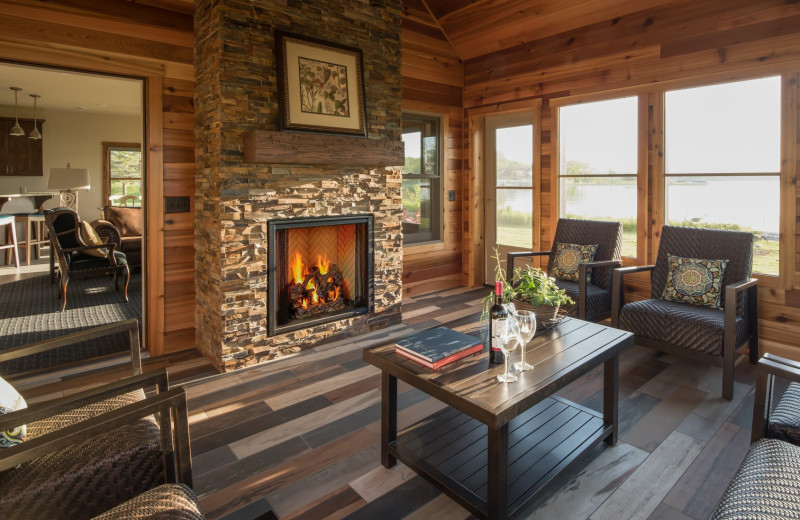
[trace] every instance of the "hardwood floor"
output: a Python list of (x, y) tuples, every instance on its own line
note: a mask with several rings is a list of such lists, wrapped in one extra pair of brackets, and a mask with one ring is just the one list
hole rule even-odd
[[(321, 345), (294, 356), (229, 374), (217, 375), (195, 354), (146, 360), (148, 367), (171, 362), (171, 381), (185, 386), (189, 399), (195, 489), (204, 513), (211, 519), (222, 518), (241, 507), (267, 499), (281, 519), (466, 519), (469, 513), (400, 463), (388, 471), (379, 463), (380, 411), (379, 371), (360, 360), (363, 347), (395, 340), (411, 331), (453, 321), (473, 319), (480, 311), (480, 300), (487, 288), (451, 290), (403, 300), (404, 323), (363, 336)], [(620, 442), (614, 447), (597, 447), (555, 480), (551, 493), (530, 506), (521, 518), (550, 519), (705, 519), (713, 509), (748, 448), (753, 404), (754, 367), (743, 361), (737, 367), (733, 401), (721, 399), (721, 370), (635, 346), (620, 357)], [(402, 383), (398, 385), (399, 428), (409, 425), (444, 407), (441, 403)], [(600, 411), (602, 404), (602, 371), (596, 369), (557, 394)], [(43, 398), (78, 390), (70, 375), (43, 385), (31, 385), (24, 395)], [(98, 371), (95, 380), (114, 376), (107, 370)]]

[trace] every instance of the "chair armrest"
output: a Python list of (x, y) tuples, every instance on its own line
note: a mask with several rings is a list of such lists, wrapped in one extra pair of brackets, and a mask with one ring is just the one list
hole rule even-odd
[[(84, 406), (137, 390), (150, 388), (155, 386), (159, 394), (169, 390), (168, 375), (165, 367), (161, 369), (130, 377), (98, 387), (60, 398), (32, 405), (27, 408), (0, 415), (0, 431), (5, 431), (32, 422), (40, 420)], [(0, 450), (1, 455), (4, 450)]]
[(584, 262), (578, 265), (580, 269), (586, 269), (596, 267), (617, 267), (622, 266), (622, 260), (604, 260), (602, 261), (598, 261)]
[(612, 272), (612, 296), (611, 327), (618, 327), (619, 311), (624, 304), (623, 277), (628, 274), (650, 271), (651, 275), (656, 265), (645, 265), (643, 266), (634, 266), (614, 268)]
[(617, 267), (622, 265), (621, 260), (605, 260), (601, 261), (581, 262), (578, 267), (578, 291), (577, 314), (577, 318), (586, 320), (587, 292), (588, 269), (596, 267)]
[(109, 220), (99, 219), (91, 222), (90, 224), (101, 238), (105, 238), (108, 243), (115, 243), (118, 247), (121, 243), (121, 233)]
[(518, 251), (507, 253), (507, 271), (510, 277), (513, 270), (514, 262), (514, 258), (525, 257), (550, 256), (550, 251)]
[(770, 412), (773, 407), (773, 388), (774, 378), (778, 377), (793, 382), (800, 383), (800, 363), (786, 358), (767, 353), (759, 359), (756, 368), (756, 379), (753, 417), (751, 433), (751, 443), (765, 436)]
[(739, 311), (738, 295), (746, 291), (748, 292), (747, 308), (742, 310), (742, 315), (747, 317), (748, 333), (751, 337), (750, 346), (750, 362), (755, 363), (758, 358), (758, 314), (757, 279), (751, 278), (732, 283), (725, 286), (724, 328), (725, 344), (734, 345), (736, 336), (735, 329), (735, 325), (736, 317)]
[[(139, 325), (137, 319), (133, 318), (119, 322), (100, 326), (45, 340), (7, 349), (0, 351), (0, 363), (74, 344), (79, 342), (93, 339), (117, 333), (128, 332), (128, 338), (131, 355), (131, 363), (134, 376), (142, 373), (142, 369), (139, 336)], [(13, 379), (13, 375), (6, 378)]]
[(0, 471), (13, 468), (27, 461), (38, 458), (128, 424), (147, 416), (155, 414), (158, 420), (166, 466), (167, 481), (182, 482), (191, 487), (192, 481), (186, 394), (183, 388), (176, 388), (144, 400), (122, 407), (13, 446), (0, 450)]

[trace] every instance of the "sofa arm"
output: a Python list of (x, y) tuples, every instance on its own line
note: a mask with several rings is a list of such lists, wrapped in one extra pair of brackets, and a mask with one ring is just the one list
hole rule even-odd
[[(736, 332), (735, 327), (737, 314), (739, 314), (739, 299), (741, 294), (747, 291), (747, 308), (742, 310), (741, 314), (747, 317), (748, 334), (750, 343), (749, 348), (749, 358), (751, 363), (755, 363), (758, 359), (758, 312), (757, 279), (748, 278), (725, 286), (724, 329), (724, 344), (735, 350), (738, 346), (736, 342)], [(731, 359), (727, 362), (732, 363), (733, 352), (729, 352)]]
[(116, 249), (120, 251), (121, 239), (121, 233), (109, 220), (99, 219), (91, 222), (90, 224), (101, 238), (105, 240), (106, 243), (112, 243), (116, 244)]
[[(91, 328), (57, 337), (6, 349), (0, 351), (0, 362), (8, 361), (70, 345), (80, 342), (119, 333), (129, 332), (127, 337), (131, 354), (131, 362), (133, 374), (137, 375), (142, 373), (141, 356), (139, 334), (139, 324), (137, 319), (132, 318), (123, 321)], [(10, 381), (14, 379), (14, 375), (3, 377)]]
[(770, 414), (773, 408), (773, 394), (774, 378), (778, 377), (793, 383), (800, 383), (800, 363), (786, 358), (767, 353), (759, 359), (756, 368), (756, 379), (754, 399), (754, 407), (751, 434), (751, 443), (766, 435)]
[(620, 310), (624, 303), (624, 275), (649, 271), (651, 275), (656, 265), (647, 265), (643, 266), (635, 266), (615, 268), (612, 272), (612, 296), (611, 327), (618, 327), (619, 315)]
[(189, 443), (188, 412), (185, 392), (183, 388), (176, 388), (143, 400), (108, 412), (10, 447), (0, 450), (0, 471), (13, 468), (27, 461), (35, 459), (57, 451), (73, 444), (77, 444), (93, 437), (130, 424), (135, 421), (155, 414), (158, 421), (164, 458), (166, 464), (165, 473), (169, 482), (181, 482), (192, 486), (191, 455)]
[(620, 267), (622, 264), (621, 260), (602, 260), (598, 261), (584, 262), (579, 264), (578, 269), (578, 287), (577, 318), (586, 320), (587, 290), (588, 269), (599, 267)]

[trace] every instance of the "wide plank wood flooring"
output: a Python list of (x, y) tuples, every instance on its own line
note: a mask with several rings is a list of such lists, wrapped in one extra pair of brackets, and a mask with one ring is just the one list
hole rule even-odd
[[(415, 519), (458, 520), (470, 518), (469, 513), (400, 463), (388, 471), (379, 463), (380, 411), (379, 371), (361, 360), (362, 348), (388, 342), (417, 330), (455, 321), (474, 319), (480, 312), (480, 300), (487, 288), (450, 290), (403, 300), (404, 323), (359, 337), (327, 343), (280, 360), (228, 374), (216, 375), (196, 353), (146, 361), (147, 368), (171, 363), (171, 380), (186, 387), (189, 398), (194, 480), (201, 508), (210, 519), (239, 517), (235, 510), (267, 499), (281, 519)], [(733, 401), (721, 399), (721, 370), (636, 346), (622, 355), (620, 363), (620, 442), (614, 447), (599, 446), (553, 482), (552, 492), (530, 506), (522, 518), (549, 519), (599, 519), (703, 520), (710, 514), (747, 450), (752, 416), (754, 369), (744, 361), (737, 366)], [(442, 409), (443, 404), (400, 382), (398, 390), (399, 425), (400, 429)], [(602, 406), (602, 372), (598, 368), (557, 394), (599, 411)], [(79, 389), (67, 378), (27, 388), (34, 398), (48, 398)]]

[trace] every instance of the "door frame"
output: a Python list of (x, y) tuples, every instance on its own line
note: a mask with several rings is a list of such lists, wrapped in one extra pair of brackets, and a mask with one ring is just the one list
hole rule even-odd
[(484, 285), (485, 260), (487, 251), (491, 246), (487, 241), (485, 234), (485, 213), (484, 209), (485, 191), (485, 116), (525, 111), (533, 111), (533, 206), (533, 251), (539, 251), (543, 229), (541, 221), (543, 200), (541, 189), (542, 171), (541, 158), (542, 152), (541, 123), (542, 100), (538, 98), (476, 108), (467, 110), (467, 123), (470, 165), (467, 204), (468, 210), (465, 215), (465, 246), (463, 284), (467, 286), (475, 286)]
[(138, 60), (120, 61), (87, 59), (88, 55), (77, 52), (58, 50), (38, 45), (10, 46), (0, 45), (0, 60), (30, 66), (123, 77), (142, 81), (142, 141), (145, 172), (143, 178), (145, 198), (143, 202), (144, 234), (142, 238), (142, 253), (144, 257), (142, 311), (143, 344), (152, 356), (163, 354), (164, 322), (163, 226), (164, 205), (163, 194), (163, 79), (165, 75), (164, 65)]

